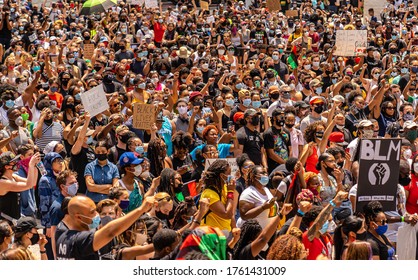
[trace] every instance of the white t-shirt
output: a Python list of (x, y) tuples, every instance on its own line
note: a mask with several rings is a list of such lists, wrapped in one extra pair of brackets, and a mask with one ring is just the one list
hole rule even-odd
[[(258, 207), (265, 203), (267, 201), (274, 197), (273, 196), (268, 188), (264, 187), (264, 192), (265, 190), (266, 195), (261, 194), (254, 186), (249, 186), (249, 187), (245, 189), (242, 193), (240, 197), (240, 201), (246, 201), (250, 203), (254, 204), (254, 207)], [(257, 216), (254, 219), (258, 221), (261, 227), (264, 228), (266, 227), (269, 221), (269, 215), (270, 209), (266, 209)], [(237, 222), (237, 226), (240, 227), (244, 224), (245, 220), (244, 220), (240, 217)]]

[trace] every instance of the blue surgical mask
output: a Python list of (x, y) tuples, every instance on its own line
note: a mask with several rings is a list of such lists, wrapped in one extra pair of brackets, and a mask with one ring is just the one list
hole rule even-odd
[(74, 183), (72, 184), (67, 187), (67, 191), (68, 195), (70, 195), (72, 197), (76, 195), (78, 190), (78, 183)]
[(272, 59), (276, 61), (280, 58), (279, 57), (278, 55), (272, 55)]
[(146, 88), (146, 84), (144, 83), (140, 83), (138, 86), (139, 89), (145, 89)]
[(375, 228), (375, 230), (378, 235), (382, 235), (385, 234), (388, 228), (388, 224), (386, 224), (382, 226), (380, 224), (376, 230)]
[(404, 67), (402, 68), (401, 69), (401, 73), (404, 74), (408, 73), (408, 68)]
[(411, 68), (412, 72), (416, 74), (417, 72), (418, 74), (418, 67), (416, 66), (412, 66)]
[(129, 206), (129, 200), (121, 200), (119, 204), (119, 206), (122, 210), (126, 210)]
[(14, 107), (15, 103), (12, 99), (10, 99), (5, 102), (6, 107), (10, 108)]
[(392, 40), (396, 40), (398, 38), (396, 37), (398, 36), (394, 35), (390, 38), (392, 38)]
[(244, 99), (243, 102), (243, 106), (248, 107), (249, 107), (251, 103), (251, 99)]
[(135, 81), (135, 78), (130, 78), (129, 80), (131, 85), (134, 85)]
[(163, 76), (167, 74), (167, 71), (165, 70), (160, 70), (160, 74)]
[(50, 88), (51, 92), (57, 92), (58, 90), (58, 88), (56, 87), (52, 87)]
[(204, 127), (196, 127), (196, 130), (200, 133), (202, 133), (204, 129)]
[(135, 152), (141, 155), (145, 154), (144, 153), (144, 147), (142, 146), (138, 146), (135, 148)]
[(69, 64), (74, 64), (75, 60), (75, 58), (69, 58), (68, 60)]
[(162, 55), (162, 59), (163, 57), (164, 59), (168, 57), (170, 55), (167, 53), (163, 53)]
[(40, 70), (42, 68), (38, 65), (33, 67), (32, 68), (33, 72), (36, 72)]
[(75, 98), (75, 100), (80, 101), (81, 101), (81, 97), (79, 93), (78, 93), (74, 96)]
[(256, 109), (260, 107), (261, 105), (261, 101), (252, 101), (252, 104), (253, 108), (257, 108)]
[(87, 145), (91, 145), (93, 142), (93, 137), (91, 136), (89, 136), (86, 142)]
[(328, 219), (323, 225), (321, 229), (319, 231), (321, 234), (322, 235), (326, 233), (328, 229), (329, 223)]
[(265, 186), (267, 185), (269, 181), (269, 177), (264, 175), (262, 175), (258, 180), (261, 185)]
[(316, 91), (316, 94), (321, 94), (322, 92), (322, 87), (317, 87), (315, 91)]
[(90, 218), (86, 216), (80, 214), (80, 216), (90, 219), (91, 219), (91, 222), (92, 223), (88, 224), (82, 221), (81, 222), (87, 225), (88, 225), (89, 229), (95, 229), (100, 225), (101, 219), (99, 215), (97, 214), (94, 218)]
[(226, 105), (230, 107), (233, 107), (235, 103), (233, 99), (227, 99), (225, 102)]
[(339, 79), (332, 79), (332, 84), (336, 84), (338, 80)]
[(241, 83), (239, 83), (234, 86), (239, 90), (241, 90), (243, 88), (243, 84)]

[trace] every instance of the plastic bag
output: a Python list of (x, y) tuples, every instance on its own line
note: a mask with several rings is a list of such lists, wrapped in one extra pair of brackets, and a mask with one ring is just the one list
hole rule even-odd
[(415, 260), (416, 256), (417, 240), (417, 234), (416, 234), (418, 229), (417, 225), (413, 226), (412, 226), (408, 224), (404, 224), (404, 225), (398, 228), (397, 245), (397, 251), (398, 259), (401, 260)]

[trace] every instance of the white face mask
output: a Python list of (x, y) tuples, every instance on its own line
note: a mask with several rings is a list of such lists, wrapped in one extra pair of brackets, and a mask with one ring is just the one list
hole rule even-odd
[(177, 108), (180, 115), (186, 114), (187, 112), (187, 107), (185, 106), (180, 106)]
[(138, 177), (139, 176), (141, 175), (142, 171), (142, 166), (140, 165), (139, 165), (135, 166), (135, 168), (134, 175)]
[(406, 149), (405, 151), (404, 149), (403, 156), (405, 160), (411, 159), (412, 155), (412, 150), (410, 149)]
[(315, 61), (311, 63), (313, 64), (312, 65), (315, 67), (319, 67), (320, 63), (321, 62)]
[(221, 49), (219, 49), (218, 52), (219, 55), (223, 55), (225, 52), (225, 50)]
[(209, 65), (208, 63), (204, 63), (203, 65), (202, 63), (202, 69), (208, 69)]
[(373, 135), (374, 131), (372, 130), (364, 130), (363, 133), (363, 137), (361, 138), (368, 139), (373, 137)]
[(413, 169), (415, 173), (418, 173), (418, 162), (417, 162), (413, 164)]

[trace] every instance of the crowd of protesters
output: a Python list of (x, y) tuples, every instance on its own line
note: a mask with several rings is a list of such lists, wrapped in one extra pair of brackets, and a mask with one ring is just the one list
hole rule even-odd
[[(413, 1), (388, 0), (383, 11), (365, 10), (361, 0), (284, 0), (275, 11), (264, 1), (227, 1), (210, 5), (206, 11), (202, 1), (159, 2), (154, 8), (119, 1), (104, 11), (88, 14), (79, 1), (45, 2), (37, 6), (30, 0), (4, 0), (0, 11), (0, 259), (153, 260), (193, 259), (206, 260), (295, 260), (304, 259), (353, 260), (385, 260), (397, 258), (398, 227), (415, 225), (418, 219), (418, 101), (418, 13)], [(362, 209), (356, 209), (360, 142), (372, 138), (402, 138), (400, 169), (396, 200), (397, 211), (387, 211), (378, 200), (370, 202)], [(356, 57), (337, 56), (335, 43), (337, 30), (367, 30), (367, 49)], [(82, 95), (97, 86), (104, 92), (110, 109), (94, 116), (83, 106)], [(155, 105), (155, 122), (148, 130), (134, 127), (134, 103)]]

